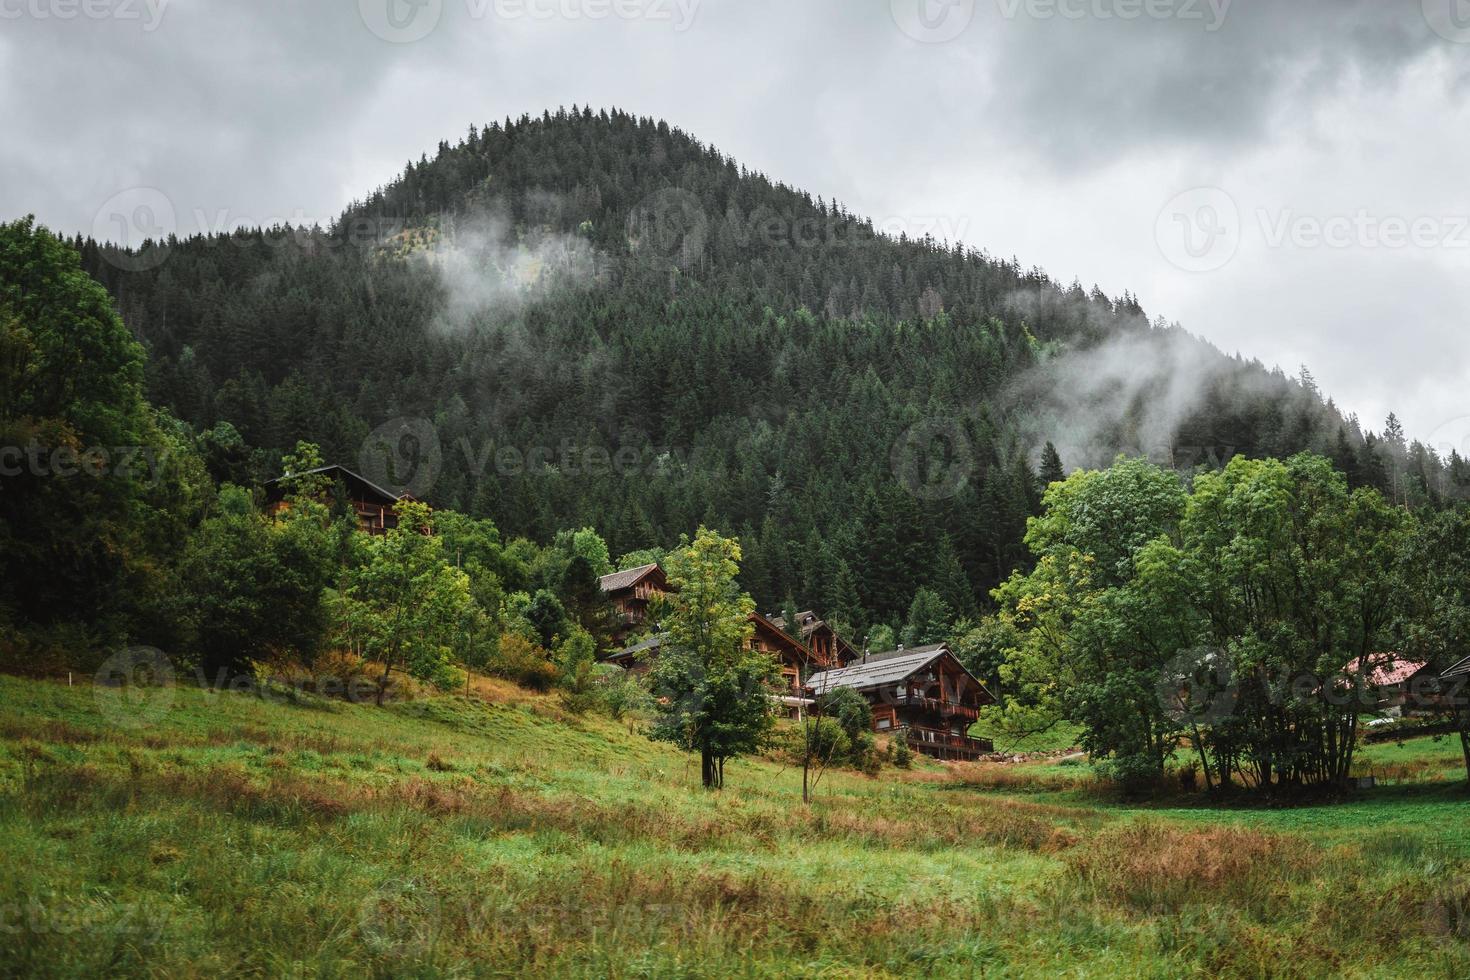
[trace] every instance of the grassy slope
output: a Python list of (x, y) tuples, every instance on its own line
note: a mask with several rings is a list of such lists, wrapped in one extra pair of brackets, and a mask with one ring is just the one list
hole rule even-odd
[(1348, 809), (1332, 811), (1336, 825), (1287, 834), (1259, 830), (1275, 813), (1141, 810), (1109, 805), (1074, 788), (1023, 794), (978, 771), (964, 780), (947, 771), (829, 776), (813, 808), (799, 805), (799, 774), (762, 760), (731, 763), (724, 794), (704, 794), (688, 758), (603, 719), (563, 719), (554, 702), (492, 687), (494, 704), (449, 697), (388, 707), (266, 702), (252, 695), (175, 690), (171, 710), (146, 728), (118, 727), (88, 689), (0, 677), (0, 973), (32, 975), (160, 974), (432, 975), (542, 971), (584, 976), (929, 975), (1467, 975), (1470, 949), (1444, 931), (1466, 925), (1470, 864), (1433, 841), (1445, 820), (1463, 818), (1465, 804), (1449, 795), (1413, 812), (1405, 827), (1349, 833)]

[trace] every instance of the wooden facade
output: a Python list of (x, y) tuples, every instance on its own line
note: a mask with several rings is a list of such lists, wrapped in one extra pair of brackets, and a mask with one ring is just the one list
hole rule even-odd
[[(329, 465), (313, 469), (302, 475), (323, 476), (332, 484), (341, 487), (347, 503), (356, 515), (360, 530), (373, 535), (382, 535), (397, 527), (397, 515), (394, 509), (400, 501), (414, 499), (410, 494), (396, 495), (341, 465)], [(265, 484), (265, 512), (272, 517), (289, 509), (284, 476)], [(331, 503), (333, 492), (329, 491), (322, 503)]]
[(811, 649), (788, 634), (771, 618), (752, 612), (749, 618), (754, 629), (746, 647), (772, 655), (779, 662), (783, 689), (787, 698), (797, 702), (788, 706), (799, 707), (799, 702), (804, 698), (804, 681), (813, 669), (819, 665)]
[(618, 626), (615, 638), (620, 645), (647, 625), (650, 604), (655, 596), (673, 591), (662, 568), (655, 563), (603, 576), (599, 580), (600, 587), (614, 608)]
[(846, 666), (810, 677), (805, 688), (814, 697), (845, 687), (861, 693), (872, 707), (874, 732), (905, 738), (912, 749), (940, 759), (972, 759), (994, 751), (991, 742), (969, 736), (969, 728), (978, 718), (979, 708), (995, 701), (981, 683), (956, 659), (945, 644), (869, 656)]
[[(831, 625), (824, 621), (812, 610), (795, 614), (800, 626), (800, 638), (812, 655), (815, 665), (825, 670), (849, 665), (861, 657), (861, 653), (838, 634)], [(783, 616), (770, 616), (770, 622), (784, 631), (787, 625)]]

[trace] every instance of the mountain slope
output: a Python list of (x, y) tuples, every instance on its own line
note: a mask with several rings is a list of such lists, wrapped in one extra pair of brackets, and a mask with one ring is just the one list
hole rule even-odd
[[(1362, 482), (1389, 481), (1380, 448), (1305, 384), (1218, 351), (1178, 330), (1150, 323), (1135, 300), (1059, 286), (1038, 271), (931, 240), (887, 237), (840, 206), (768, 180), (662, 122), (576, 109), (489, 125), (407, 167), (401, 178), (348, 209), (333, 229), (278, 229), (170, 242), (164, 260), (123, 272), (113, 250), (79, 240), (89, 270), (106, 283), (150, 355), (150, 395), (202, 431), (228, 421), (255, 453), (242, 452), (225, 429), (206, 436), (216, 477), (245, 481), (270, 476), (279, 452), (303, 438), (322, 443), (328, 458), (361, 463), (436, 503), (494, 517), (506, 532), (546, 539), (559, 528), (586, 523), (604, 532), (615, 554), (668, 544), (701, 522), (740, 534), (746, 547), (744, 582), (764, 607), (792, 598), (857, 624), (900, 620), (915, 589), (926, 584), (967, 612), (1024, 557), (1019, 537), (1040, 496), (1035, 464), (1046, 441), (1056, 442), (1066, 466), (1103, 463), (1122, 451), (1168, 455), (1185, 468), (1243, 454), (1325, 451)], [(1442, 474), (1426, 457), (1417, 489), (1425, 497)], [(381, 468), (382, 424), (403, 469)]]

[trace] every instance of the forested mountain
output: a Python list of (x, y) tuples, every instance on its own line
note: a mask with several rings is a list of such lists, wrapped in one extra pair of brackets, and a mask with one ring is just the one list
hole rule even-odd
[(1039, 270), (926, 238), (889, 237), (838, 204), (769, 180), (663, 122), (578, 108), (474, 128), (346, 211), (332, 229), (277, 228), (176, 240), (134, 255), (78, 239), (85, 269), (106, 285), (148, 355), (148, 395), (201, 433), (215, 478), (250, 484), (275, 475), (281, 453), (303, 438), (320, 444), (327, 459), (357, 466), (370, 433), (392, 419), (419, 419), (421, 494), (431, 503), (494, 518), (506, 535), (548, 540), (561, 527), (596, 526), (616, 554), (668, 544), (700, 523), (739, 535), (745, 547), (743, 583), (764, 609), (791, 599), (852, 623), (899, 622), (918, 587), (931, 586), (960, 614), (986, 604), (989, 590), (1024, 559), (1023, 524), (1038, 508), (1042, 478), (1128, 452), (1165, 456), (1182, 468), (1315, 448), (1348, 473), (1406, 503), (1433, 501), (1465, 474), (1458, 458), (1443, 464), (1395, 429), (1375, 438), (1323, 400), (1311, 380), (1223, 354), (1176, 328), (1150, 322), (1136, 301), (1055, 283)]

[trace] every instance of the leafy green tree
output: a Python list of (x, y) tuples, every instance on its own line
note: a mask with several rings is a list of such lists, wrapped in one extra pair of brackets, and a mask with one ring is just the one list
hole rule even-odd
[(178, 570), (178, 592), (203, 671), (212, 684), (251, 674), (255, 664), (286, 654), (311, 662), (329, 626), (323, 596), (337, 572), (333, 537), (319, 505), (317, 512), (295, 507), (283, 521), (269, 522), (256, 511), (247, 491), (229, 485), (221, 489), (217, 514), (204, 521), (186, 545)]
[(1179, 651), (1194, 645), (1193, 622), (1178, 616), (1166, 599), (1172, 592), (1157, 588), (1168, 566), (1164, 556), (1188, 502), (1178, 477), (1143, 460), (1120, 460), (1106, 471), (1078, 471), (1046, 490), (1043, 514), (1031, 521), (1025, 541), (1039, 560), (1032, 573), (1015, 575), (994, 594), (1001, 608), (995, 635), (1014, 644), (1000, 672), (1010, 694), (1004, 705), (986, 712), (999, 729), (1017, 733), (1042, 732), (1064, 719), (1084, 726), (1083, 746), (1126, 783), (1141, 783), (1161, 776), (1177, 741), (1178, 723), (1158, 696), (1159, 677)]
[(451, 662), (462, 658), (466, 624), (478, 610), (471, 595), (468, 577), (444, 561), (441, 540), (432, 535), (433, 515), (425, 504), (404, 500), (397, 505), (398, 526), (381, 537), (371, 539), (367, 561), (346, 574), (344, 593), (351, 605), (353, 618), (364, 640), (365, 653), (384, 664), (376, 699), (382, 705), (392, 671), (399, 667), (418, 679), (443, 682)]
[(739, 543), (701, 527), (692, 542), (686, 538), (667, 558), (666, 573), (678, 591), (659, 600), (658, 617), (667, 635), (651, 671), (652, 690), (661, 702), (652, 735), (700, 753), (702, 781), (706, 788), (722, 788), (726, 759), (755, 751), (773, 722), (768, 695), (774, 691), (780, 674), (774, 657), (748, 648), (754, 602), (740, 592), (737, 582), (741, 552)]
[(143, 350), (125, 327), (106, 290), (83, 271), (76, 250), (27, 218), (0, 225), (0, 448), (0, 547), (10, 571), (0, 579), (0, 627), (8, 621), (41, 629), (73, 629), (83, 642), (101, 645), (121, 640), (128, 633), (134, 575), (164, 557), (150, 550), (146, 532), (148, 490), (167, 445), (143, 396)]
[[(1402, 585), (1397, 631), (1404, 639), (1403, 655), (1428, 661), (1441, 672), (1461, 661), (1470, 649), (1470, 506), (1463, 504), (1453, 510), (1425, 516), (1403, 543), (1398, 567)], [(1446, 710), (1459, 731), (1468, 780), (1470, 776), (1470, 689), (1463, 679), (1445, 684)]]

